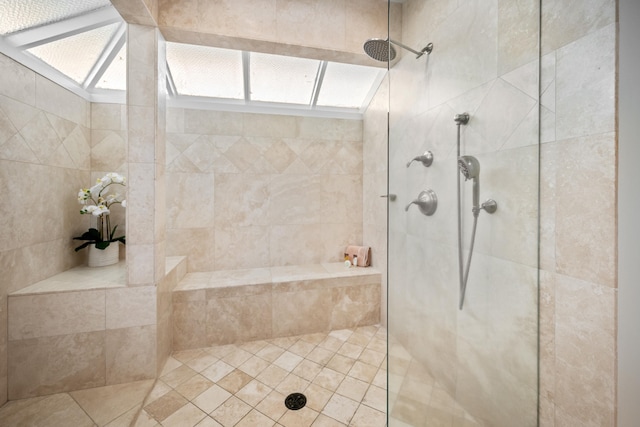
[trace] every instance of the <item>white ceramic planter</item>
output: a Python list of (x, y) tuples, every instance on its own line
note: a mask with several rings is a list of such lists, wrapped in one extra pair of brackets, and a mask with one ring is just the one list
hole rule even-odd
[(101, 267), (116, 264), (119, 259), (119, 242), (112, 242), (106, 249), (102, 250), (95, 247), (95, 245), (91, 245), (88, 247), (89, 251), (88, 256), (88, 267)]

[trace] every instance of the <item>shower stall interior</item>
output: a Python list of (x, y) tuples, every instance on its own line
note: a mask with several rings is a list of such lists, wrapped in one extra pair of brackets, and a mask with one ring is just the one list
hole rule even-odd
[[(513, 426), (537, 426), (538, 374), (538, 241), (539, 111), (539, 3), (469, 1), (453, 5), (423, 0), (409, 0), (404, 2), (401, 20), (390, 16), (388, 51), (400, 40), (408, 46), (419, 46), (429, 39), (435, 48), (431, 54), (417, 57), (401, 50), (395, 61), (385, 49), (380, 55), (390, 58), (387, 86), (389, 106), (388, 169), (388, 197), (388, 326), (389, 344), (388, 367), (389, 426), (452, 425)], [(408, 162), (425, 160), (429, 153), (429, 167), (408, 166)], [(436, 200), (438, 206), (427, 216), (421, 208)], [(418, 204), (420, 209), (404, 209), (409, 202)]]

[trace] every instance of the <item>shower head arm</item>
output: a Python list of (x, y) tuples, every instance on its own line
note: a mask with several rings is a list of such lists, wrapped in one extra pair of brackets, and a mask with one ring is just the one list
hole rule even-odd
[(426, 46), (419, 52), (399, 42), (389, 38), (389, 42), (393, 44), (397, 45), (417, 55), (416, 58), (420, 58), (422, 56), (426, 53), (428, 54), (432, 52), (433, 47), (433, 43), (430, 43)]

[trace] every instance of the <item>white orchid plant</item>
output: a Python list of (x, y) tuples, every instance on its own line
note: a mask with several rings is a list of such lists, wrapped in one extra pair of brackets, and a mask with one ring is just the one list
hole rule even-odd
[(109, 215), (111, 206), (119, 203), (122, 207), (126, 207), (126, 201), (123, 194), (118, 192), (110, 193), (116, 186), (126, 186), (126, 178), (118, 173), (111, 172), (99, 179), (95, 185), (87, 189), (79, 189), (77, 200), (83, 206), (80, 211), (81, 214), (90, 214), (96, 218), (97, 222), (97, 228), (91, 228), (81, 236), (73, 239), (86, 241), (74, 250), (78, 251), (92, 244), (98, 249), (104, 250), (113, 242), (120, 242), (125, 244), (125, 235), (115, 237), (117, 225), (111, 229), (110, 219)]

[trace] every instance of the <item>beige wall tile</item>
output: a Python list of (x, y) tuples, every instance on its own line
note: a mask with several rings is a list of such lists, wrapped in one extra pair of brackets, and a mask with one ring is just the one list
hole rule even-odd
[(349, 51), (356, 52), (361, 49), (365, 40), (372, 37), (384, 38), (385, 33), (381, 35), (380, 30), (386, 27), (388, 21), (387, 12), (389, 7), (393, 8), (399, 6), (392, 3), (390, 6), (387, 2), (378, 0), (372, 1), (364, 0), (346, 1), (345, 8), (345, 48)]
[(532, 0), (516, 3), (508, 1), (499, 1), (498, 8), (498, 31), (499, 61), (498, 72), (501, 74), (536, 59), (538, 48), (539, 20), (530, 18), (539, 14), (539, 2)]
[(272, 299), (270, 293), (261, 295), (249, 296), (238, 298), (234, 297), (208, 300), (206, 311), (206, 328), (207, 346), (247, 341), (272, 336)]
[(330, 329), (332, 330), (377, 324), (380, 319), (380, 284), (373, 284), (364, 286), (336, 288), (332, 289), (331, 316), (331, 322)]
[[(211, 32), (211, 28), (215, 28), (216, 33), (228, 35), (262, 39), (273, 39), (276, 34), (276, 0), (270, 0), (266, 1), (254, 0), (239, 1), (224, 0), (215, 4), (205, 1), (199, 1), (198, 13), (200, 17), (198, 28), (202, 33)], [(220, 13), (222, 9), (225, 13)]]
[[(348, 223), (359, 222), (362, 216), (362, 125), (359, 121), (347, 120), (301, 118), (281, 116), (173, 109), (171, 114), (179, 131), (183, 110), (185, 130), (196, 134), (169, 134), (169, 200), (184, 200), (168, 206), (170, 230), (168, 246), (170, 253), (177, 254), (178, 249), (191, 255), (190, 266), (195, 271), (234, 269), (298, 263), (331, 261), (346, 244), (360, 241), (361, 227), (357, 225), (344, 237), (344, 217), (352, 217)], [(301, 243), (306, 245), (310, 234), (298, 235), (296, 245), (283, 254), (274, 254), (274, 250), (291, 243), (273, 224), (288, 226), (292, 224), (322, 224), (337, 223), (330, 226), (331, 232), (323, 235), (322, 244), (297, 262), (281, 261), (293, 251), (300, 253)], [(203, 203), (213, 209), (213, 216), (185, 208)], [(216, 182), (197, 191), (186, 182)], [(209, 236), (195, 236), (188, 229), (196, 224)], [(180, 171), (203, 172), (216, 171), (216, 176), (205, 174), (179, 174)], [(187, 235), (191, 235), (200, 243), (188, 242)], [(213, 261), (208, 248), (215, 245)], [(332, 248), (329, 257), (325, 246), (330, 244)], [(213, 192), (212, 199), (201, 196)], [(206, 230), (214, 222), (216, 228)], [(243, 253), (239, 258), (231, 253)], [(313, 175), (314, 171), (323, 175)]]
[(273, 337), (297, 335), (318, 332), (329, 331), (331, 326), (331, 315), (332, 303), (330, 290), (299, 290), (295, 292), (273, 292), (273, 326)]
[(236, 226), (269, 225), (269, 207), (273, 203), (270, 197), (270, 175), (255, 174), (215, 174), (214, 207), (214, 218), (217, 226)]
[(9, 342), (8, 355), (8, 363), (9, 371), (13, 373), (9, 378), (8, 395), (11, 400), (105, 385), (105, 333), (101, 331), (15, 341)]
[(126, 107), (122, 105), (118, 104), (91, 103), (91, 130), (125, 130), (127, 126), (123, 126), (126, 122)]
[(2, 80), (2, 84), (0, 91), (2, 94), (19, 101), (34, 106), (36, 105), (36, 87), (35, 82), (36, 78), (36, 74), (32, 71), (24, 67), (8, 57), (4, 55), (0, 55), (0, 66), (2, 73), (6, 78)]
[(556, 388), (555, 392), (556, 424), (563, 425), (563, 418), (573, 419), (580, 424), (589, 425), (615, 425), (615, 335), (616, 321), (615, 310), (616, 290), (603, 286), (556, 274), (555, 304), (556, 326), (555, 336), (556, 350)]
[(201, 348), (208, 345), (206, 338), (206, 300), (194, 302), (173, 302), (173, 341), (172, 346), (173, 350), (180, 350), (194, 348)]
[[(557, 146), (559, 163), (556, 173), (556, 233), (555, 237), (556, 249), (556, 268), (559, 273), (611, 287), (616, 287), (615, 271), (615, 135), (611, 133), (589, 137), (573, 139), (559, 142)], [(593, 196), (586, 198), (583, 193), (587, 187), (593, 192)], [(583, 153), (590, 153), (586, 157)]]
[(348, 245), (362, 242), (362, 228), (361, 219), (356, 217), (353, 222), (348, 222), (337, 224), (275, 225), (271, 227), (270, 248), (271, 265), (296, 265), (329, 261), (338, 261), (343, 259), (344, 248)]
[(164, 0), (160, 0), (158, 5), (159, 11), (159, 23), (171, 27), (175, 26), (180, 27), (185, 27), (196, 28), (200, 15), (198, 11), (198, 0), (182, 0), (176, 1)]
[[(345, 50), (346, 16), (346, 9), (344, 1), (332, 0), (321, 2), (305, 2), (293, 0), (277, 1), (276, 20), (278, 41), (285, 42), (289, 40), (299, 40), (304, 34), (305, 45), (318, 47), (333, 46), (335, 50)], [(331, 27), (331, 31), (326, 30)]]
[(242, 113), (243, 133), (246, 136), (251, 136), (275, 138), (291, 138), (296, 136), (298, 131), (297, 124), (299, 118), (292, 116), (278, 115), (258, 114)]
[(106, 365), (106, 384), (109, 385), (154, 378), (157, 370), (156, 339), (157, 331), (155, 324), (151, 325), (109, 330), (105, 331)]
[(167, 182), (168, 186), (167, 193), (167, 198), (170, 202), (167, 208), (168, 222), (168, 227), (173, 229), (178, 228), (208, 228), (214, 225), (213, 201), (214, 193), (214, 175), (210, 174), (170, 174), (171, 178)]
[(270, 249), (269, 244), (269, 227), (265, 226), (254, 226), (238, 227), (232, 226), (216, 225), (215, 232), (215, 266), (217, 270), (228, 270), (252, 268), (264, 267), (269, 266), (269, 253)]
[(152, 325), (156, 324), (156, 298), (157, 294), (155, 286), (139, 286), (141, 287), (114, 289), (106, 289), (106, 329), (118, 329), (136, 326)]
[(616, 9), (615, 2), (608, 0), (590, 0), (580, 3), (579, 7), (567, 1), (552, 1), (544, 0), (542, 4), (542, 48), (545, 53), (554, 50), (583, 37), (614, 22), (616, 18)]
[(328, 140), (347, 141), (360, 141), (362, 138), (362, 122), (358, 120), (336, 119), (331, 120), (327, 119), (308, 117), (300, 117), (295, 120), (297, 120), (299, 129), (298, 137), (303, 138)]
[[(611, 24), (601, 29), (558, 49), (556, 59), (556, 139), (561, 140), (573, 137), (615, 131), (615, 71), (616, 63), (615, 54), (616, 24)], [(596, 47), (604, 53), (596, 58), (590, 54)]]
[(556, 386), (555, 375), (556, 371), (555, 332), (555, 325), (556, 321), (555, 312), (555, 274), (542, 271), (540, 278), (540, 364), (539, 372), (540, 380), (539, 390), (540, 402), (540, 426), (553, 426), (554, 421)]
[(184, 112), (184, 132), (189, 133), (231, 135), (235, 135), (240, 133), (243, 128), (243, 115), (230, 112), (218, 112), (214, 113), (210, 111), (187, 109)]
[(154, 249), (153, 245), (142, 245), (126, 244), (127, 272), (127, 284), (130, 286), (134, 286), (149, 285), (154, 283), (154, 276), (155, 272), (154, 267)]
[(150, 163), (154, 162), (156, 154), (155, 140), (156, 134), (156, 108), (153, 106), (144, 106), (130, 105), (128, 108), (128, 119), (129, 123), (128, 136), (128, 157), (130, 162), (139, 163)]
[(105, 291), (85, 291), (27, 296), (16, 296), (9, 298), (9, 314), (11, 318), (9, 325), (9, 340), (15, 341), (33, 338), (47, 337), (104, 330), (105, 324)]
[(156, 68), (155, 64), (156, 58), (156, 28), (140, 25), (130, 25), (128, 27), (128, 66), (127, 99), (128, 106), (139, 106), (154, 107), (157, 101), (156, 96)]
[(184, 255), (188, 254), (188, 269), (193, 272), (204, 271), (211, 271), (215, 270), (214, 250), (215, 234), (213, 228), (192, 228), (182, 229), (167, 229), (167, 255), (171, 256), (176, 255)]
[(151, 244), (154, 240), (155, 220), (152, 214), (155, 206), (155, 189), (154, 185), (155, 169), (153, 163), (129, 163), (129, 171), (127, 191), (127, 208), (126, 210), (128, 227), (127, 238), (127, 243), (134, 244)]
[[(373, 63), (362, 53), (362, 43), (369, 37), (381, 37), (386, 34), (387, 22), (387, 5), (384, 1), (367, 2), (365, 6), (359, 7), (363, 2), (353, 5), (337, 0), (319, 3), (297, 0), (277, 1), (273, 0), (267, 1), (246, 0), (233, 2), (228, 0), (213, 4), (207, 1), (181, 0), (176, 2), (159, 1), (159, 19), (162, 30), (168, 40), (196, 44), (202, 44), (227, 48), (324, 59), (365, 64)], [(394, 22), (400, 22), (400, 5), (392, 3)]]
[(86, 127), (90, 127), (90, 103), (40, 75), (36, 75), (36, 107), (47, 112)]
[[(537, 208), (537, 40), (529, 36), (537, 33), (537, 3), (527, 1), (515, 7), (503, 1), (428, 2), (410, 1), (403, 3), (402, 41), (414, 47), (434, 41), (434, 53), (424, 63), (407, 54), (390, 71), (390, 87), (389, 192), (398, 195), (398, 202), (389, 203), (389, 335), (405, 344), (410, 354), (424, 364), (445, 389), (457, 396), (459, 405), (473, 415), (480, 415), (486, 424), (508, 425), (515, 416), (525, 425), (535, 423), (536, 379), (536, 320)], [(477, 155), (481, 163), (480, 198), (498, 199), (500, 217), (480, 215), (464, 310), (458, 310), (456, 227), (456, 171), (449, 166), (456, 156), (455, 113), (470, 112), (471, 121), (461, 129), (461, 153)], [(372, 146), (383, 157), (387, 149), (385, 140), (376, 140), (376, 126), (365, 119), (365, 163), (364, 242), (381, 231), (380, 217), (371, 211), (377, 206), (370, 193), (379, 193), (375, 173), (380, 171)], [(425, 188), (437, 188), (439, 203), (437, 214), (427, 219), (411, 209), (405, 213), (403, 207)], [(437, 159), (428, 171), (418, 164), (406, 169), (406, 161), (429, 149)], [(389, 369), (395, 375), (402, 373), (404, 362), (390, 357)], [(470, 212), (470, 185), (463, 186), (463, 212)], [(464, 218), (464, 245), (468, 245), (472, 223), (471, 214)], [(370, 114), (386, 114), (384, 103)], [(403, 395), (395, 404), (406, 407), (408, 402)], [(519, 36), (527, 39), (516, 43)]]
[(91, 135), (92, 144), (91, 153), (91, 169), (95, 171), (110, 171), (125, 172), (124, 167), (125, 161), (127, 157), (127, 137), (126, 133), (122, 131), (102, 130), (92, 130)]

